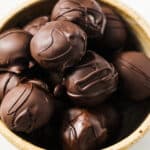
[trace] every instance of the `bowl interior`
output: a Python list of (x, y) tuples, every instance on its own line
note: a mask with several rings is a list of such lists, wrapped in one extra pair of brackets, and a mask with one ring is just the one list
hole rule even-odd
[[(125, 138), (132, 142), (133, 138), (129, 135), (134, 132), (135, 137), (138, 128), (143, 122), (143, 121), (147, 119), (150, 111), (150, 101), (145, 100), (144, 102), (140, 103), (133, 102), (117, 97), (113, 96), (115, 97), (114, 103), (116, 103), (117, 107), (121, 114), (123, 119), (122, 120), (121, 130), (118, 135), (118, 136), (114, 138), (114, 140), (109, 142), (106, 146), (108, 148), (105, 148), (111, 150), (108, 146), (121, 141), (122, 142)], [(144, 27), (139, 24), (134, 16), (134, 12), (130, 13), (129, 9), (123, 7), (126, 7), (122, 5), (115, 4), (116, 1), (106, 0), (102, 1), (106, 3), (112, 7), (116, 9), (114, 10), (125, 20), (129, 33), (130, 45), (127, 45), (126, 48), (128, 50), (136, 50), (136, 49), (140, 50), (144, 52), (148, 55), (150, 56), (150, 51), (149, 53), (150, 46), (149, 38), (150, 39), (145, 32)], [(50, 15), (52, 8), (56, 2), (55, 0), (48, 1), (46, 0), (37, 0), (37, 2), (32, 2), (29, 7), (29, 5), (25, 5), (25, 7), (19, 8), (20, 10), (14, 13), (6, 19), (5, 20), (1, 25), (0, 23), (0, 32), (1, 32), (10, 28), (21, 27), (23, 27), (26, 23), (35, 18), (39, 16), (46, 15)], [(24, 141), (19, 137), (18, 137), (8, 130), (5, 127), (1, 122), (0, 124), (0, 132), (5, 136), (10, 139), (14, 136), (14, 140), (10, 140), (16, 145), (20, 145), (21, 150), (22, 149), (26, 149), (24, 145), (23, 147), (19, 144), (23, 141), (25, 145), (28, 145), (28, 147), (33, 146), (34, 150), (39, 148), (34, 146)], [(119, 149), (124, 148), (122, 147), (127, 147), (128, 143), (122, 143)], [(115, 149), (117, 145), (116, 143), (113, 148), (111, 145), (111, 149), (117, 150)], [(13, 142), (16, 140), (15, 139), (19, 140), (19, 142)], [(5, 132), (1, 131), (4, 127)], [(137, 137), (133, 139), (137, 139), (139, 137)], [(141, 131), (142, 132), (145, 130)], [(11, 135), (10, 137), (8, 136)]]

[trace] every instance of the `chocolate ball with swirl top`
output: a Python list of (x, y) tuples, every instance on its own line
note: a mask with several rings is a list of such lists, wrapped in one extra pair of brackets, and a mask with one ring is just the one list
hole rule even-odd
[(119, 116), (118, 114), (112, 107), (108, 106), (103, 106), (98, 109), (99, 110), (94, 111), (76, 108), (71, 109), (66, 112), (64, 116), (63, 123), (62, 132), (62, 136), (63, 146), (64, 150), (78, 150), (76, 149), (83, 150), (91, 150), (100, 149), (103, 145), (112, 135), (111, 136), (112, 131), (116, 130), (119, 124)]
[[(46, 25), (42, 27), (36, 35), (35, 35), (31, 41), (31, 53), (34, 59), (43, 67), (49, 70), (49, 71), (53, 70), (56, 72), (64, 72), (67, 68), (71, 67), (80, 61), (81, 59), (84, 55), (86, 51), (86, 44), (87, 40), (86, 33), (83, 31), (76, 25), (70, 22), (66, 21), (56, 21), (48, 23)], [(41, 41), (43, 42), (38, 42)]]
[(133, 100), (140, 101), (150, 97), (150, 58), (147, 57), (147, 56), (140, 52), (132, 51), (128, 51), (119, 53), (118, 54), (114, 59), (114, 64), (119, 74), (120, 80), (120, 92), (126, 97)]
[(37, 86), (37, 83), (35, 84), (31, 82), (26, 82), (28, 83), (22, 83), (8, 92), (5, 96), (2, 102), (0, 109), (0, 115), (2, 120), (8, 127), (10, 129), (16, 132), (24, 132), (29, 133), (38, 128), (46, 124), (52, 116), (54, 111), (54, 102), (53, 104), (54, 99), (53, 96), (49, 95), (47, 90), (43, 87)]
[(50, 21), (49, 17), (47, 16), (43, 16), (36, 18), (27, 24), (23, 29), (33, 35), (35, 35), (40, 29), (40, 28), (48, 22)]
[(6, 94), (8, 92), (13, 88), (17, 86), (20, 82), (20, 78), (16, 75), (13, 73), (8, 73), (10, 72), (6, 73), (1, 73), (0, 76), (0, 104), (3, 98)]
[(99, 3), (94, 0), (79, 0), (81, 1), (73, 0), (61, 0), (57, 2), (52, 12), (51, 19), (52, 20), (65, 20), (70, 21), (77, 24), (87, 33), (88, 37), (100, 37), (103, 35), (106, 23), (106, 19), (104, 14), (101, 8)]
[(30, 41), (32, 37), (32, 35), (27, 32), (23, 30), (17, 29), (12, 29), (0, 34), (0, 71), (8, 71), (16, 73), (22, 73), (24, 70), (29, 68), (31, 60), (30, 53)]
[(115, 69), (113, 65), (108, 62), (103, 58), (94, 52), (89, 50), (79, 65), (75, 67), (73, 71), (69, 74), (67, 75), (65, 80), (65, 84), (67, 91), (68, 96), (72, 99), (73, 102), (80, 105), (89, 106), (94, 106), (106, 100), (112, 93), (116, 91), (118, 82), (118, 74)]

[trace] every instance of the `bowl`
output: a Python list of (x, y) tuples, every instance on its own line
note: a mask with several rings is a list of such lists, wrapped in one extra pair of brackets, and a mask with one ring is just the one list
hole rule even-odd
[[(16, 26), (23, 26), (27, 22), (40, 15), (44, 15), (49, 14), (52, 7), (56, 1), (54, 0), (27, 0), (26, 2), (19, 6), (1, 20), (0, 21), (0, 32), (1, 32), (7, 29), (12, 28)], [(136, 37), (140, 50), (142, 50), (146, 55), (150, 57), (150, 28), (143, 18), (141, 17), (135, 12), (124, 4), (118, 0), (102, 0), (100, 1), (104, 3), (115, 9), (126, 22), (128, 24), (129, 28), (132, 33)], [(150, 102), (144, 102), (142, 107), (139, 103), (135, 110), (136, 112), (140, 112), (140, 117), (135, 114), (135, 117), (139, 120), (136, 122), (134, 122), (134, 128), (131, 130), (129, 135), (123, 136), (120, 139), (117, 143), (103, 149), (104, 150), (125, 150), (132, 146), (135, 143), (141, 138), (143, 137), (146, 132), (150, 129)], [(18, 136), (12, 132), (4, 125), (2, 121), (0, 121), (0, 134), (1, 134), (10, 142), (19, 149), (22, 150), (41, 150), (44, 148), (41, 148), (30, 143)], [(147, 108), (142, 111), (139, 109), (142, 108), (140, 107)]]

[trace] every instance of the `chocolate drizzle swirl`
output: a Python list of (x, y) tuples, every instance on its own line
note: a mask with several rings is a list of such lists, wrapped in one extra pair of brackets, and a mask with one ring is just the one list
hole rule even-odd
[(82, 0), (79, 2), (78, 2), (75, 0), (62, 0), (57, 3), (56, 4), (52, 12), (51, 19), (54, 20), (63, 20), (70, 21), (77, 24), (84, 30), (85, 30), (89, 37), (100, 37), (103, 35), (106, 23), (106, 19), (100, 6), (95, 0)]
[(113, 65), (108, 63), (105, 59), (100, 56), (99, 56), (94, 52), (90, 51), (89, 50), (85, 56), (86, 59), (83, 59), (79, 65), (80, 66), (75, 67), (74, 71), (69, 74), (66, 78), (65, 82), (68, 96), (72, 99), (72, 101), (78, 104), (92, 106), (102, 102), (103, 101), (117, 89), (118, 75)]
[[(88, 110), (76, 108), (70, 109), (66, 112), (63, 121), (62, 133), (63, 145), (64, 149), (66, 149), (77, 150), (75, 149), (83, 150), (100, 149), (101, 147), (109, 137), (110, 135), (108, 134), (110, 130), (114, 130), (117, 128), (118, 120), (118, 116), (116, 112), (112, 107), (104, 105), (103, 107), (99, 107), (99, 110)], [(108, 113), (110, 118), (111, 116), (113, 119), (109, 122), (107, 117), (109, 116), (107, 115)], [(110, 129), (110, 127), (114, 127), (112, 128)], [(111, 111), (112, 113), (112, 114), (110, 113)]]
[[(63, 72), (68, 68), (73, 66), (81, 60), (86, 51), (87, 38), (85, 33), (79, 27), (72, 23), (67, 21), (55, 21), (48, 23), (39, 30), (39, 32), (35, 35), (31, 41), (31, 53), (33, 57), (39, 64), (45, 68), (50, 70), (54, 70), (55, 68), (55, 72)], [(40, 40), (46, 41), (43, 43), (39, 43), (39, 39)]]
[(7, 93), (2, 102), (0, 109), (1, 118), (10, 129), (17, 132), (19, 132), (17, 131), (29, 133), (47, 123), (51, 117), (53, 113), (54, 109), (54, 105), (53, 100), (54, 100), (53, 96), (48, 94), (46, 90), (38, 85), (32, 82), (27, 82), (25, 83), (21, 83)]

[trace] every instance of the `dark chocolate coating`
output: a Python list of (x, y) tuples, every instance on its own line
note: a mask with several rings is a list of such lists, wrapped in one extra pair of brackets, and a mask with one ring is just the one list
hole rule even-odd
[(54, 72), (54, 71), (50, 73), (48, 78), (49, 84), (47, 84), (51, 87), (50, 88), (52, 91), (54, 95), (54, 96), (58, 97), (62, 97), (66, 92), (65, 93), (65, 88), (63, 84), (64, 74), (60, 72)]
[(48, 85), (44, 82), (40, 80), (36, 79), (31, 79), (33, 80), (28, 80), (27, 82), (34, 84), (40, 88), (42, 88), (46, 91), (49, 92), (49, 90)]
[(88, 51), (87, 53), (81, 62), (77, 67), (75, 67), (74, 71), (67, 75), (65, 82), (66, 87), (68, 96), (72, 99), (73, 102), (82, 105), (89, 106), (93, 106), (98, 104), (102, 102), (108, 98), (115, 90), (116, 92), (118, 81), (118, 74), (115, 69), (113, 65), (109, 63), (103, 58), (95, 53), (96, 52)]
[[(31, 53), (33, 57), (40, 65), (49, 70), (54, 70), (59, 72), (63, 72), (66, 69), (74, 65), (79, 62), (85, 53), (86, 51), (86, 40), (87, 42), (86, 34), (76, 25), (70, 22), (64, 21), (55, 21), (53, 22), (47, 23), (46, 25), (42, 27), (39, 31), (33, 38), (31, 41)], [(38, 42), (41, 41), (43, 42)]]
[(114, 64), (119, 74), (120, 80), (120, 89), (123, 94), (127, 97), (134, 100), (139, 100), (137, 101), (143, 100), (149, 97), (150, 97), (150, 59), (146, 56), (143, 54), (139, 52), (129, 51), (131, 52), (123, 52), (117, 55), (114, 61)]
[(90, 37), (100, 37), (103, 35), (106, 23), (106, 19), (104, 13), (103, 13), (99, 3), (94, 0), (79, 0), (81, 1), (73, 0), (60, 0), (55, 6), (52, 12), (51, 19), (54, 20), (65, 20), (70, 21), (77, 24), (84, 30), (85, 30), (89, 38)]
[(100, 47), (103, 50), (117, 50), (121, 48), (124, 48), (122, 47), (126, 45), (125, 44), (127, 37), (127, 33), (125, 24), (121, 19), (113, 10), (114, 9), (107, 7), (109, 6), (102, 5), (102, 9), (107, 19), (107, 22), (105, 30), (104, 35), (101, 42), (100, 43), (99, 49)]
[(52, 71), (54, 72), (50, 72), (49, 75), (49, 80), (52, 86), (54, 86), (58, 84), (61, 84), (63, 80), (64, 76), (64, 74), (60, 72), (58, 72)]
[(36, 18), (27, 24), (23, 29), (33, 35), (35, 35), (40, 29), (40, 28), (48, 22), (49, 22), (49, 17), (47, 16), (43, 16)]
[(18, 29), (13, 29), (5, 32), (0, 35), (0, 71), (8, 71), (16, 73), (21, 73), (23, 70), (28, 69), (30, 60), (30, 42), (32, 35), (31, 36), (28, 32)]
[(12, 73), (1, 73), (0, 76), (0, 102), (1, 102), (6, 93), (12, 89), (13, 88), (17, 86), (20, 82), (20, 78), (14, 74)]
[(54, 107), (54, 98), (50, 95), (42, 88), (41, 88), (35, 84), (30, 82), (25, 83), (27, 84), (20, 84), (16, 87), (9, 91), (5, 96), (2, 102), (0, 109), (0, 115), (2, 120), (8, 127), (10, 129), (17, 132), (24, 132), (29, 133), (34, 130), (46, 124), (52, 116), (53, 115)]
[(93, 112), (94, 111), (90, 111), (83, 109), (75, 108), (71, 109), (66, 113), (64, 118), (63, 121), (62, 135), (63, 145), (64, 150), (95, 150), (100, 149), (103, 145), (111, 136), (110, 134), (111, 130), (115, 130), (118, 126), (119, 118), (117, 113), (113, 108), (108, 106), (104, 106), (104, 108), (100, 107), (99, 108), (99, 109)]

